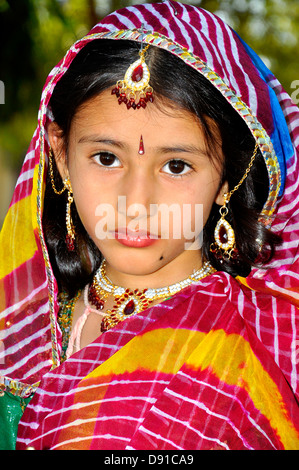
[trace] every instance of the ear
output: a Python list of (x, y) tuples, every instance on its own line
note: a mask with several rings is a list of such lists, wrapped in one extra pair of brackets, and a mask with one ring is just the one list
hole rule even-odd
[(48, 131), (48, 135), (51, 147), (53, 152), (53, 156), (55, 159), (56, 165), (62, 179), (63, 180), (68, 177), (68, 171), (66, 153), (66, 149), (65, 140), (63, 136), (63, 132), (56, 122), (49, 123)]
[(223, 205), (225, 201), (224, 198), (224, 194), (228, 193), (229, 189), (228, 183), (226, 180), (220, 188), (217, 194), (215, 199), (215, 203), (221, 206)]

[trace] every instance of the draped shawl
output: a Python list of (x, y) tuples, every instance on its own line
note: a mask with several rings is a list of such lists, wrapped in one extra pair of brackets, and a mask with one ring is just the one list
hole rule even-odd
[[(299, 225), (298, 157), (299, 139), (299, 111), (279, 82), (258, 57), (221, 19), (205, 10), (176, 2), (166, 2), (131, 6), (110, 14), (94, 27), (88, 35), (74, 44), (49, 75), (42, 94), (37, 127), (26, 156), (0, 236), (0, 308), (1, 340), (0, 347), (1, 390), (25, 398), (36, 392), (26, 409), (19, 426), (18, 448), (32, 446), (41, 449), (298, 449), (298, 382), (299, 342), (298, 335), (299, 274), (298, 255)], [(54, 88), (80, 50), (90, 41), (101, 38), (142, 42), (165, 49), (205, 76), (223, 95), (244, 120), (261, 149), (269, 175), (269, 195), (261, 214), (263, 223), (282, 236), (283, 241), (267, 268), (254, 268), (246, 279), (234, 279), (223, 271), (213, 274), (161, 304), (129, 318), (101, 336), (91, 344), (60, 364), (62, 334), (57, 323), (57, 286), (49, 259), (42, 228), (43, 201), (49, 149), (47, 127), (52, 118), (48, 103)]]

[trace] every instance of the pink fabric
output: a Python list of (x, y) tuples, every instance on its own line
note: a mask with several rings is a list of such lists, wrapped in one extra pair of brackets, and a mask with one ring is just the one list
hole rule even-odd
[[(299, 428), (298, 406), (286, 381), (289, 359), (278, 367), (273, 360), (272, 354), (257, 337), (256, 320), (256, 309), (246, 298), (250, 291), (246, 288), (240, 289), (239, 283), (223, 273), (217, 273), (201, 281), (197, 287), (191, 287), (167, 301), (121, 323), (101, 336), (98, 340), (74, 355), (57, 369), (44, 377), (41, 387), (27, 408), (20, 425), (18, 449), (30, 444), (37, 449), (108, 449), (112, 450), (171, 449), (282, 449), (291, 447), (280, 434), (281, 428), (275, 429), (264, 410), (254, 401), (250, 385), (242, 374), (249, 368), (257, 395), (273, 401), (272, 406), (281, 411), (280, 416), (287, 433), (296, 435)], [(280, 312), (278, 330), (288, 329), (288, 316), (294, 315), (287, 303), (277, 300), (277, 307)], [(172, 372), (166, 368), (156, 368), (154, 359), (150, 371), (147, 364), (155, 354), (163, 361), (172, 360), (173, 354), (177, 363)], [(269, 337), (273, 323), (267, 322), (269, 315), (261, 313), (261, 339)], [(192, 354), (198, 360), (204, 350), (209, 357), (209, 368), (192, 367)], [(223, 358), (224, 366), (221, 377), (213, 369), (213, 363)], [(265, 385), (263, 373), (254, 367), (254, 356), (258, 360), (270, 381)], [(209, 347), (210, 337), (224, 331), (226, 340), (222, 343), (215, 339)], [(237, 378), (236, 383), (231, 382), (226, 372), (229, 368)], [(249, 357), (242, 347), (249, 344), (253, 355)], [(279, 400), (270, 392), (274, 382), (274, 389), (279, 391)], [(244, 318), (239, 314), (240, 303), (244, 308)], [(299, 445), (299, 440), (295, 436), (292, 446)], [(183, 332), (183, 345), (179, 342)], [(196, 338), (199, 332), (204, 336)], [(97, 375), (89, 377), (90, 372)]]

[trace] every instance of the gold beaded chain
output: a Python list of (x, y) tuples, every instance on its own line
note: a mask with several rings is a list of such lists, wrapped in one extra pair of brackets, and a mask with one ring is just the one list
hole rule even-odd
[(254, 151), (249, 164), (243, 176), (239, 182), (232, 190), (225, 194), (224, 193), (225, 203), (227, 203), (229, 202), (231, 197), (235, 191), (237, 191), (247, 177), (253, 165), (259, 147), (258, 143), (256, 143)]
[(79, 290), (75, 297), (69, 300), (66, 293), (61, 293), (58, 300), (59, 304), (59, 310), (57, 320), (62, 333), (62, 346), (61, 361), (64, 361), (66, 358), (66, 353), (68, 346), (72, 325), (73, 315), (75, 305), (77, 301), (81, 294), (81, 290)]
[(63, 187), (61, 190), (57, 190), (55, 186), (54, 178), (53, 163), (52, 159), (53, 155), (52, 150), (50, 147), (49, 154), (49, 168), (51, 184), (54, 192), (58, 195), (60, 195), (67, 189), (65, 185)]

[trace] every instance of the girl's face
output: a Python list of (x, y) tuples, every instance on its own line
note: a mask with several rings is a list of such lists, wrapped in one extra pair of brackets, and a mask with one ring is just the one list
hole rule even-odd
[[(162, 112), (154, 103), (149, 103), (146, 109), (128, 110), (124, 104), (119, 105), (115, 96), (108, 90), (83, 105), (77, 112), (71, 124), (67, 154), (63, 153), (56, 161), (62, 178), (70, 177), (77, 211), (87, 231), (107, 261), (107, 273), (115, 283), (140, 288), (167, 285), (182, 279), (201, 266), (200, 242), (202, 229), (207, 220), (213, 203), (223, 204), (224, 187), (220, 188), (221, 172), (220, 163), (208, 157), (201, 126), (190, 113), (165, 106)], [(55, 155), (59, 154), (61, 138), (56, 126), (52, 124), (49, 130), (50, 141)]]

